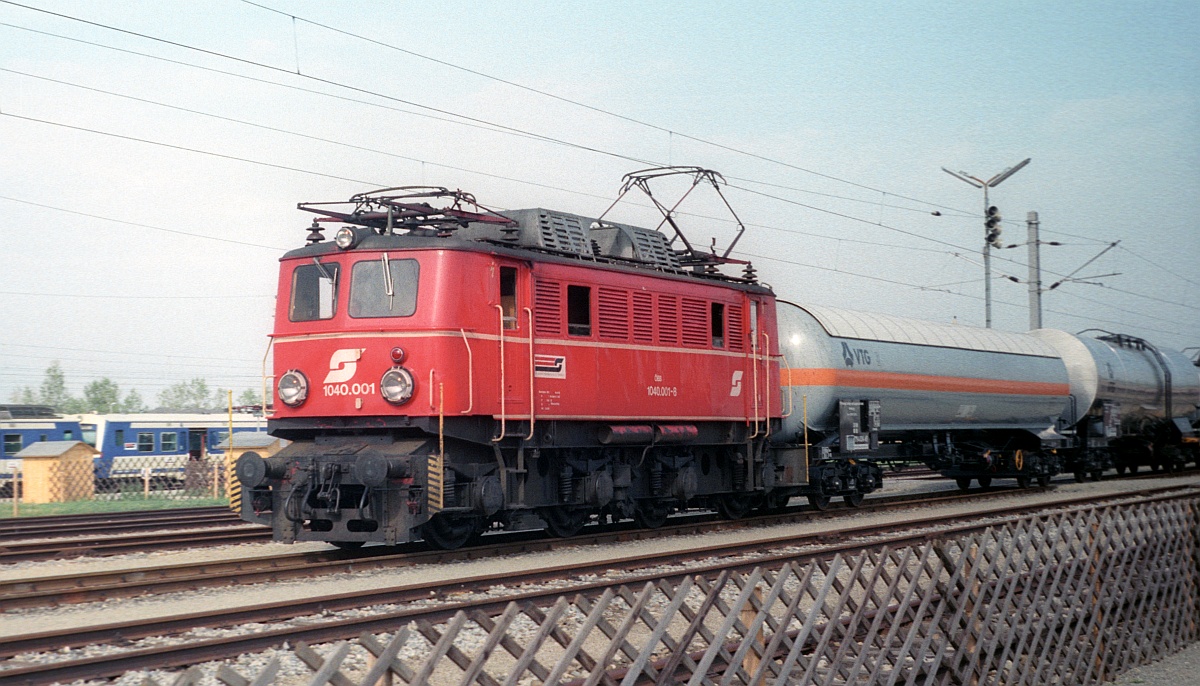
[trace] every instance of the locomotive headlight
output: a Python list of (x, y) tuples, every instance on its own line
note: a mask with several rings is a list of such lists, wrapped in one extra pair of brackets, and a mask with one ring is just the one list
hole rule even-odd
[(358, 237), (350, 227), (343, 227), (335, 233), (335, 243), (339, 249), (345, 250), (354, 246)]
[(380, 383), (381, 394), (386, 401), (398, 405), (402, 404), (410, 400), (415, 389), (415, 383), (411, 372), (402, 367), (393, 367), (383, 374)]
[(281, 376), (277, 386), (278, 394), (281, 401), (288, 406), (295, 407), (300, 405), (306, 400), (308, 389), (308, 382), (304, 374), (298, 370), (290, 370)]

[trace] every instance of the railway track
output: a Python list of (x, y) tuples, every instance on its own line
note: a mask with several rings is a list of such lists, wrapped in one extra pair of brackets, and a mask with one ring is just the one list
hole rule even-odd
[[(0, 671), (0, 682), (44, 684), (87, 677), (115, 676), (130, 670), (177, 667), (259, 651), (288, 641), (313, 643), (351, 638), (365, 632), (393, 631), (413, 620), (443, 622), (458, 612), (495, 611), (511, 602), (546, 604), (561, 596), (594, 595), (615, 584), (634, 585), (677, 580), (686, 575), (711, 577), (729, 570), (744, 570), (782, 560), (803, 560), (880, 545), (898, 546), (942, 536), (969, 534), (1003, 521), (1043, 510), (1089, 507), (1132, 498), (1148, 501), (1194, 496), (1194, 488), (1176, 486), (1129, 493), (1071, 498), (1051, 504), (1020, 504), (989, 508), (949, 517), (908, 518), (888, 524), (846, 528), (807, 535), (737, 541), (672, 552), (617, 557), (590, 564), (574, 563), (524, 572), (481, 575), (384, 588), (368, 593), (348, 593), (320, 596), (301, 602), (289, 601), (140, 621), (33, 634), (0, 641), (0, 658), (96, 643), (126, 643), (147, 637), (173, 635), (199, 627), (223, 627), (249, 622), (267, 623), (383, 603), (406, 607), (365, 616), (339, 617), (221, 637), (42, 664), (14, 665)], [(486, 596), (491, 587), (535, 586), (555, 579), (553, 586)], [(448, 599), (459, 593), (485, 595), (458, 600)]]
[(60, 538), (92, 534), (105, 535), (184, 527), (195, 528), (223, 526), (241, 523), (241, 519), (225, 506), (163, 510), (118, 512), (112, 513), (23, 517), (0, 519), (0, 544), (32, 538)]
[[(336, 574), (497, 557), (581, 545), (602, 545), (625, 541), (693, 535), (718, 530), (742, 529), (834, 518), (847, 511), (844, 507), (818, 513), (799, 505), (779, 514), (756, 516), (724, 521), (709, 513), (672, 517), (668, 525), (651, 530), (633, 528), (632, 523), (588, 526), (578, 535), (567, 539), (551, 538), (537, 531), (485, 536), (490, 543), (452, 551), (432, 550), (418, 543), (393, 547), (371, 546), (356, 550), (335, 550), (239, 558), (225, 561), (211, 561), (26, 579), (0, 580), (0, 606), (7, 611), (90, 602), (216, 587), (282, 581)], [(934, 494), (913, 494), (868, 500), (854, 511), (868, 513), (972, 500), (1001, 498), (1012, 495), (1016, 489), (996, 488), (986, 492), (945, 491)]]

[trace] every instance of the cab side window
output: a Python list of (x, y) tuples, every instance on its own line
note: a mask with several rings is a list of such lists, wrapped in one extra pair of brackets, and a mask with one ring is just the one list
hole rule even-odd
[(507, 330), (514, 330), (518, 328), (517, 300), (516, 294), (517, 284), (517, 269), (513, 267), (500, 267), (500, 304), (502, 309), (503, 327)]
[(293, 322), (331, 319), (336, 311), (338, 263), (315, 263), (297, 266), (293, 273), (289, 318)]

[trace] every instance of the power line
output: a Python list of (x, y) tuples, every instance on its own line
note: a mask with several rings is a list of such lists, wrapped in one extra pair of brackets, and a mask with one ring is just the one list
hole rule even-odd
[(225, 357), (181, 355), (169, 353), (120, 350), (105, 350), (85, 348), (67, 347), (39, 344), (28, 344), (0, 341), (0, 346), (54, 350), (135, 356), (139, 358), (160, 357), (171, 359), (191, 359), (204, 360), (239, 361), (255, 363), (262, 362), (258, 359), (236, 359)]
[(71, 125), (59, 122), (13, 114), (9, 112), (0, 112), (0, 116), (94, 134), (130, 141), (148, 144), (171, 149), (257, 165), (271, 168), (316, 176), (365, 185), (382, 186), (386, 184), (319, 172), (220, 153), (209, 151), (131, 136)]
[(400, 98), (379, 92), (330, 79), (295, 72), (276, 66), (143, 33), (133, 31), (65, 14), (26, 5), (8, 0), (0, 0), (3, 3), (84, 24), (231, 61), (293, 76), (367, 95), (378, 97), (460, 119), (509, 131), (564, 146), (639, 163), (652, 165), (656, 163), (625, 155), (509, 126)]
[(956, 209), (872, 187), (833, 175), (827, 174), (758, 154), (677, 131), (572, 99), (440, 59), (428, 56), (421, 53), (302, 17), (249, 0), (241, 0), (247, 4), (347, 36), (467, 73), (602, 114), (658, 131), (738, 154), (860, 188), (943, 209), (962, 212)]
[(83, 85), (43, 76), (0, 67), (0, 72), (5, 72), (115, 97), (206, 117), (228, 122), (338, 146), (363, 152), (382, 155), (426, 165), (557, 191), (606, 200), (610, 197), (508, 176), (440, 163), (387, 151), (322, 137), (194, 109)]
[(148, 295), (150, 296), (73, 293), (48, 293), (13, 291), (0, 290), (0, 295), (12, 295), (38, 297), (56, 297), (76, 299), (78, 298), (112, 300), (126, 299), (149, 300), (205, 300), (209, 299), (216, 300), (265, 298), (274, 298), (274, 295), (202, 295), (178, 296)]
[(118, 219), (45, 204), (13, 197), (0, 195), (0, 199), (9, 201), (91, 218), (170, 233), (208, 240), (260, 248), (264, 248), (279, 251), (288, 250), (280, 247), (260, 244), (183, 231), (136, 222)]

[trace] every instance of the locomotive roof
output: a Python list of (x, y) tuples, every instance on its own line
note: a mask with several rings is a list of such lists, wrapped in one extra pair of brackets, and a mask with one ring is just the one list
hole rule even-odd
[(348, 227), (357, 234), (355, 244), (348, 250), (339, 249), (332, 240), (322, 240), (288, 252), (283, 259), (335, 254), (360, 250), (423, 249), (451, 249), (477, 251), (518, 256), (528, 260), (533, 253), (541, 260), (625, 270), (632, 270), (685, 278), (695, 278), (769, 291), (769, 287), (758, 283), (748, 262), (743, 276), (729, 276), (710, 266), (693, 266), (682, 262), (665, 235), (656, 230), (608, 221), (602, 222), (579, 215), (541, 208), (505, 211), (503, 216), (512, 219), (512, 224), (472, 221), (455, 230), (420, 228), (403, 233), (386, 233), (374, 228)]

